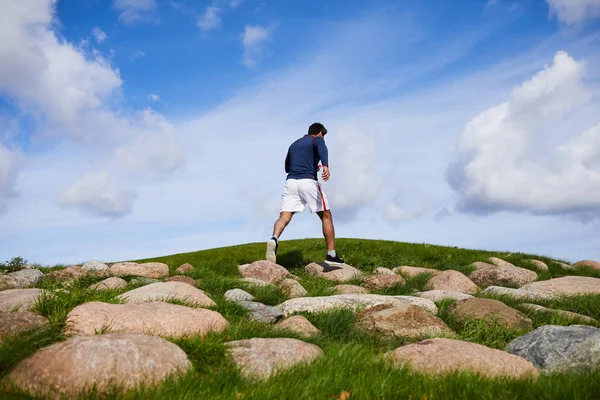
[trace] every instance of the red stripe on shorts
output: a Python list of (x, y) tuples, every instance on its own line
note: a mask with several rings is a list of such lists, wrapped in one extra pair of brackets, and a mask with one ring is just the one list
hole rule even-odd
[(323, 211), (327, 211), (327, 210), (325, 202), (324, 197), (319, 184), (317, 184), (317, 187), (321, 196), (322, 203), (323, 209)]

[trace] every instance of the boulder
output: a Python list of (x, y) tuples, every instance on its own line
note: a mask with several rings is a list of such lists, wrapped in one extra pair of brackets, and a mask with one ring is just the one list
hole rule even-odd
[(358, 314), (357, 319), (357, 326), (368, 332), (391, 337), (406, 337), (411, 339), (438, 336), (444, 336), (453, 335), (454, 333), (441, 319), (424, 310), (422, 307), (408, 304), (400, 305), (381, 305), (365, 309)]
[(570, 270), (574, 268), (574, 266), (564, 263), (556, 261), (554, 262), (559, 265), (563, 270)]
[(137, 288), (122, 294), (117, 298), (127, 303), (134, 303), (158, 301), (178, 300), (193, 304), (199, 307), (210, 307), (217, 304), (211, 299), (201, 290), (191, 285), (181, 282), (158, 282), (152, 284)]
[(0, 290), (11, 289), (20, 289), (28, 287), (33, 285), (39, 281), (44, 274), (40, 271), (36, 269), (23, 269), (18, 271), (6, 274), (7, 275), (0, 275)]
[(506, 296), (519, 301), (539, 301), (550, 300), (556, 297), (552, 295), (532, 290), (507, 288), (500, 286), (490, 286), (480, 292), (481, 295), (489, 295)]
[(378, 267), (374, 270), (373, 274), (384, 274), (391, 275), (395, 275), (397, 274), (393, 271), (387, 268), (383, 267)]
[(26, 311), (11, 312), (5, 311), (0, 311), (0, 345), (6, 336), (19, 334), (26, 331), (47, 326), (49, 322), (47, 318), (32, 312)]
[(274, 323), (285, 315), (278, 308), (253, 301), (239, 301), (236, 303), (250, 311), (249, 316), (250, 320), (267, 323)]
[(92, 335), (105, 332), (120, 333), (136, 333), (177, 338), (196, 335), (203, 336), (211, 332), (219, 332), (228, 328), (228, 323), (218, 312), (199, 308), (194, 308), (161, 302), (124, 304), (112, 304), (100, 302), (88, 302), (76, 307), (68, 314), (66, 322), (66, 333), (72, 335)]
[(560, 310), (547, 308), (536, 304), (526, 303), (519, 305), (524, 309), (536, 312), (540, 312), (551, 313), (559, 315), (567, 318), (574, 319), (578, 319), (578, 320), (590, 323), (596, 323), (597, 321), (590, 317), (586, 315), (576, 313), (564, 310)]
[(123, 289), (127, 287), (127, 282), (121, 278), (115, 277), (110, 277), (102, 281), (90, 286), (90, 289), (98, 291)]
[(188, 276), (178, 275), (177, 276), (173, 276), (166, 279), (165, 278), (165, 282), (182, 282), (194, 286), (196, 285), (196, 281), (192, 278)]
[(307, 319), (303, 316), (299, 315), (295, 315), (287, 318), (279, 322), (275, 326), (276, 328), (281, 329), (288, 330), (296, 333), (303, 337), (307, 338), (321, 333), (321, 331), (317, 328)]
[(494, 266), (494, 264), (487, 263), (483, 262), (475, 262), (470, 265), (470, 266), (475, 268), (475, 270), (477, 270), (489, 268), (493, 268)]
[(418, 292), (413, 295), (415, 296), (425, 298), (430, 300), (434, 302), (438, 302), (446, 299), (461, 300), (472, 298), (474, 296), (460, 292), (453, 291), (447, 290), (428, 290), (430, 291)]
[(600, 367), (600, 329), (588, 326), (578, 325), (565, 326), (545, 325), (515, 339), (508, 344), (505, 349), (508, 352), (525, 358), (541, 371), (551, 373), (586, 372)]
[(366, 294), (370, 292), (365, 288), (356, 285), (342, 284), (341, 285), (337, 285), (329, 288), (330, 291), (340, 294)]
[(569, 295), (592, 294), (600, 294), (600, 278), (587, 277), (581, 276), (567, 276), (563, 277), (531, 283), (524, 286), (520, 289), (531, 290), (553, 295)]
[(250, 339), (228, 342), (225, 343), (229, 353), (240, 370), (243, 377), (250, 379), (263, 380), (267, 379), (278, 372), (288, 369), (300, 364), (309, 364), (324, 354), (318, 346), (295, 339), (287, 338), (255, 338)]
[(103, 335), (76, 337), (43, 348), (18, 364), (8, 376), (8, 381), (24, 391), (28, 391), (31, 395), (46, 398), (76, 398), (81, 392), (91, 390), (94, 386), (97, 395), (108, 394), (116, 386), (125, 390), (140, 386), (154, 386), (169, 376), (175, 374), (184, 374), (193, 368), (185, 352), (176, 345), (161, 338), (135, 334), (109, 334)]
[(141, 276), (142, 277), (136, 277), (130, 280), (130, 284), (133, 286), (142, 286), (151, 284), (161, 282), (160, 280), (152, 278), (149, 278)]
[(363, 286), (370, 290), (380, 290), (393, 287), (397, 285), (403, 285), (407, 282), (400, 276), (395, 274), (391, 275), (387, 274), (376, 274), (364, 278), (363, 282)]
[(81, 268), (84, 272), (99, 271), (108, 271), (109, 267), (105, 264), (102, 262), (98, 260), (93, 260), (91, 261), (85, 262)]
[(5, 311), (9, 312), (16, 311), (26, 311), (33, 306), (38, 298), (43, 295), (50, 295), (50, 292), (42, 289), (34, 288), (29, 289), (12, 289), (0, 291), (0, 311)]
[[(47, 280), (55, 280), (61, 282), (67, 282), (79, 279), (87, 275), (88, 271), (83, 270), (81, 266), (68, 266), (67, 268), (52, 271), (44, 275), (42, 279)], [(103, 270), (93, 270), (88, 273), (96, 275), (97, 276), (107, 272)]]
[(305, 268), (305, 272), (309, 275), (314, 276), (333, 281), (340, 282), (345, 282), (362, 276), (362, 272), (352, 266), (345, 264), (340, 266), (330, 267), (323, 263), (309, 263)]
[(504, 267), (516, 267), (515, 265), (511, 263), (496, 257), (492, 257), (488, 259), (489, 263), (497, 266)]
[(156, 279), (169, 277), (169, 268), (166, 264), (153, 262), (141, 264), (133, 262), (123, 262), (119, 263), (113, 264), (109, 269), (111, 275), (120, 277), (127, 276), (139, 276)]
[(290, 278), (282, 280), (279, 284), (283, 294), (288, 298), (294, 298), (308, 296), (308, 292), (299, 282), (294, 279), (288, 279)]
[(537, 275), (534, 271), (514, 266), (492, 266), (488, 267), (481, 267), (469, 275), (469, 278), (476, 284), (482, 286), (490, 286), (494, 285), (499, 286), (511, 285), (520, 286), (534, 281), (537, 279)]
[(537, 270), (542, 272), (546, 272), (549, 270), (547, 264), (539, 260), (533, 259), (528, 261), (534, 265)]
[(446, 270), (440, 272), (428, 280), (424, 288), (426, 290), (446, 290), (465, 293), (470, 295), (477, 293), (479, 289), (477, 285), (473, 282), (465, 275), (458, 271), (452, 270)]
[(392, 269), (393, 272), (401, 274), (406, 277), (413, 277), (417, 276), (421, 274), (430, 274), (434, 275), (440, 272), (439, 270), (427, 268), (408, 266), (400, 266)]
[(263, 281), (263, 280), (252, 278), (245, 278), (241, 279), (241, 281), (247, 284), (254, 286), (264, 287), (269, 286), (273, 286), (271, 283)]
[(260, 260), (254, 262), (251, 264), (240, 265), (238, 268), (242, 278), (251, 278), (261, 280), (268, 283), (277, 284), (289, 276), (289, 271), (282, 266), (266, 260)]
[(532, 330), (532, 321), (519, 311), (512, 308), (497, 300), (478, 298), (473, 298), (465, 300), (457, 300), (448, 307), (448, 313), (461, 323), (470, 320), (495, 321), (513, 329), (527, 330)]
[(223, 294), (225, 299), (233, 302), (246, 301), (251, 301), (255, 300), (255, 297), (249, 293), (241, 289), (232, 289), (227, 291)]
[(445, 338), (434, 338), (400, 347), (386, 354), (386, 358), (390, 359), (396, 367), (408, 367), (413, 370), (421, 373), (433, 375), (442, 375), (455, 372), (469, 372), (482, 375), (491, 378), (507, 377), (512, 378), (536, 378), (539, 374), (537, 369), (528, 361), (523, 358), (478, 344)]
[(575, 267), (588, 267), (596, 270), (600, 270), (600, 262), (591, 260), (581, 260), (583, 261), (579, 261), (572, 265)]
[(409, 304), (419, 306), (434, 314), (437, 314), (437, 308), (433, 302), (423, 298), (408, 296), (392, 296), (372, 294), (340, 294), (328, 296), (295, 298), (286, 301), (276, 306), (287, 316), (300, 312), (317, 313), (326, 312), (335, 309), (347, 309), (356, 310), (360, 308), (366, 308), (384, 304), (398, 305), (396, 304)]
[(185, 263), (178, 267), (175, 271), (176, 274), (178, 274), (182, 275), (187, 274), (193, 271), (194, 271), (194, 267), (190, 264), (189, 263)]

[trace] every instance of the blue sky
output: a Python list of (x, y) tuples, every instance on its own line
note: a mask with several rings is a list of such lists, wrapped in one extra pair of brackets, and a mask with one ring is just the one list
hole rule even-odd
[[(452, 1), (294, 1), (226, 0), (198, 1), (122, 0), (30, 0), (0, 5), (0, 32), (5, 40), (0, 46), (0, 260), (19, 255), (42, 264), (82, 262), (93, 258), (114, 261), (266, 240), (276, 217), (285, 175), (282, 166), (287, 146), (315, 120), (327, 125), (332, 179), (323, 186), (330, 197), (337, 235), (542, 254), (570, 261), (600, 258), (600, 99), (600, 0)], [(307, 212), (296, 217), (281, 239), (320, 237), (319, 221)]]

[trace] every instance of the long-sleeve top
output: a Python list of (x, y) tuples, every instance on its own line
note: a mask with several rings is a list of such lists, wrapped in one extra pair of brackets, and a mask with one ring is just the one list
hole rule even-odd
[(312, 179), (317, 180), (317, 167), (320, 160), (324, 166), (328, 166), (328, 150), (323, 138), (309, 135), (305, 136), (297, 140), (289, 147), (285, 162), (285, 172), (288, 173), (287, 179)]

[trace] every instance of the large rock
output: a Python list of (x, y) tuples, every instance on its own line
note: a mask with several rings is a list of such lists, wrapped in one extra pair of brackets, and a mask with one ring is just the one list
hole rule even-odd
[[(53, 280), (61, 282), (66, 282), (76, 280), (81, 278), (87, 275), (88, 271), (83, 270), (81, 266), (68, 266), (67, 268), (52, 271), (44, 275), (43, 280)], [(106, 271), (102, 270), (93, 270), (88, 273), (96, 275), (97, 276), (103, 273), (106, 274)]]
[(382, 267), (378, 267), (374, 270), (373, 274), (380, 274), (395, 275), (396, 273), (388, 268)]
[(194, 286), (196, 285), (196, 281), (192, 278), (188, 276), (180, 275), (176, 275), (165, 279), (165, 282), (182, 282)]
[(317, 297), (307, 297), (291, 299), (282, 303), (277, 306), (287, 316), (300, 312), (319, 313), (341, 308), (354, 310), (385, 304), (397, 305), (408, 304), (419, 306), (434, 314), (437, 314), (437, 308), (433, 302), (427, 299), (409, 296), (391, 296), (372, 294), (341, 294), (336, 295)]
[(528, 261), (532, 264), (533, 264), (538, 271), (545, 272), (549, 270), (547, 264), (539, 260), (533, 259)]
[(489, 348), (479, 344), (444, 338), (435, 338), (400, 347), (393, 351), (386, 354), (386, 358), (390, 358), (394, 365), (400, 367), (406, 366), (418, 372), (427, 374), (440, 375), (456, 372), (469, 372), (483, 375), (492, 378), (506, 377), (515, 378), (536, 378), (539, 374), (537, 370), (528, 360), (499, 350)]
[(531, 283), (522, 287), (521, 289), (530, 290), (555, 295), (569, 295), (592, 294), (600, 294), (600, 279), (598, 278), (578, 276), (566, 276), (564, 277)]
[(295, 339), (287, 338), (255, 338), (250, 339), (228, 342), (225, 343), (232, 358), (243, 376), (250, 379), (265, 380), (276, 373), (293, 367), (300, 364), (309, 364), (324, 354), (318, 346)]
[(424, 288), (426, 290), (446, 290), (460, 292), (468, 294), (475, 294), (479, 290), (478, 286), (465, 275), (458, 271), (452, 270), (446, 270), (440, 272), (428, 280)]
[(235, 288), (237, 289), (232, 289), (227, 291), (223, 294), (225, 299), (233, 302), (246, 301), (251, 301), (255, 300), (255, 297), (249, 293), (241, 289)]
[(421, 274), (430, 274), (435, 275), (440, 272), (439, 270), (427, 268), (408, 266), (400, 266), (392, 269), (393, 272), (401, 274), (406, 277), (413, 277), (417, 276)]
[(381, 305), (366, 309), (360, 312), (357, 319), (357, 325), (368, 332), (394, 337), (407, 337), (412, 339), (436, 336), (453, 335), (454, 333), (441, 319), (424, 310), (423, 308), (408, 304), (400, 305)]
[(44, 274), (40, 271), (36, 269), (24, 269), (15, 272), (9, 273), (5, 275), (0, 275), (0, 290), (11, 289), (19, 289), (28, 287), (33, 285), (39, 281)]
[(568, 311), (548, 308), (535, 304), (528, 303), (524, 303), (519, 306), (525, 309), (530, 311), (546, 313), (551, 313), (562, 316), (567, 318), (574, 319), (590, 323), (594, 323), (598, 322), (589, 316)]
[(188, 263), (184, 263), (186, 264), (183, 264), (176, 269), (175, 272), (177, 274), (183, 275), (191, 272), (194, 271), (194, 267), (190, 264)]
[(469, 275), (469, 278), (476, 284), (482, 286), (490, 286), (494, 285), (498, 286), (513, 285), (520, 286), (534, 281), (537, 279), (537, 275), (534, 271), (514, 266), (491, 266), (487, 267), (480, 267)]
[(491, 264), (502, 267), (516, 267), (515, 265), (511, 263), (496, 257), (492, 257), (488, 260), (490, 264)]
[(270, 283), (259, 279), (251, 278), (245, 278), (241, 279), (241, 281), (247, 284), (252, 286), (265, 287), (270, 286), (274, 286), (274, 285)]
[(321, 333), (321, 331), (317, 328), (307, 319), (303, 316), (299, 315), (295, 315), (285, 319), (279, 322), (275, 325), (276, 328), (281, 329), (288, 330), (296, 333), (303, 337), (307, 338)]
[(103, 335), (77, 337), (43, 348), (17, 365), (8, 377), (8, 381), (32, 395), (47, 398), (77, 398), (80, 392), (91, 390), (94, 386), (97, 395), (109, 393), (116, 386), (127, 390), (141, 385), (150, 386), (158, 384), (168, 376), (174, 374), (184, 374), (193, 367), (185, 352), (176, 345), (158, 337), (133, 334), (109, 334)]
[(66, 334), (83, 335), (92, 335), (105, 332), (122, 333), (136, 333), (176, 338), (195, 335), (203, 336), (210, 332), (219, 332), (228, 328), (228, 322), (217, 312), (204, 309), (187, 307), (161, 302), (129, 304), (112, 304), (100, 302), (88, 302), (74, 308), (67, 316), (66, 329)]
[(600, 329), (588, 326), (578, 325), (564, 326), (546, 325), (515, 339), (506, 346), (505, 351), (520, 356), (528, 360), (543, 372), (553, 373), (558, 372), (586, 372), (600, 367)]
[(309, 275), (314, 276), (333, 281), (338, 282), (345, 282), (362, 276), (362, 272), (355, 268), (349, 265), (345, 264), (339, 266), (331, 267), (331, 271), (327, 266), (322, 265), (319, 263), (309, 263), (305, 268), (305, 272)]
[(166, 264), (153, 262), (149, 263), (140, 264), (133, 262), (123, 262), (119, 263), (113, 264), (109, 269), (111, 275), (120, 277), (127, 276), (139, 276), (156, 279), (161, 278), (165, 278), (169, 276), (169, 268)]
[(32, 288), (30, 289), (11, 289), (3, 291), (0, 291), (0, 311), (5, 311), (9, 312), (16, 311), (26, 311), (33, 306), (38, 298), (44, 294), (49, 296), (50, 292), (36, 288)]
[(511, 328), (523, 330), (532, 330), (532, 321), (519, 311), (512, 308), (497, 300), (478, 298), (472, 298), (465, 300), (457, 300), (448, 307), (448, 312), (459, 322), (465, 322), (469, 320), (474, 320), (491, 321), (495, 320), (504, 325)]
[(282, 280), (279, 284), (283, 294), (288, 298), (294, 298), (308, 296), (308, 292), (299, 282), (294, 279), (289, 278)]
[(98, 291), (113, 290), (123, 289), (127, 287), (127, 282), (121, 278), (115, 277), (110, 277), (102, 281), (90, 286), (90, 289)]
[(15, 335), (29, 330), (42, 327), (48, 325), (48, 319), (32, 312), (26, 311), (12, 312), (4, 311), (0, 311), (0, 345), (2, 342), (4, 337), (11, 335)]
[(84, 265), (80, 268), (85, 272), (96, 271), (107, 271), (109, 267), (105, 264), (102, 262), (98, 260), (92, 260), (82, 264)]
[(589, 267), (598, 270), (600, 270), (600, 262), (591, 260), (581, 260), (583, 261), (579, 261), (572, 265), (575, 267)]
[(397, 285), (403, 285), (407, 282), (400, 276), (395, 274), (391, 275), (387, 274), (376, 274), (364, 278), (362, 285), (370, 290), (379, 290), (393, 287)]
[(519, 301), (541, 301), (554, 299), (556, 296), (551, 295), (532, 290), (508, 288), (500, 286), (490, 286), (480, 292), (481, 295), (487, 295), (506, 296)]
[(285, 317), (281, 310), (275, 307), (266, 305), (258, 302), (252, 301), (239, 301), (236, 303), (250, 311), (249, 318), (254, 321), (257, 321), (267, 323), (275, 323), (279, 319)]
[(193, 304), (200, 307), (210, 307), (217, 304), (211, 299), (201, 290), (189, 284), (181, 282), (157, 282), (121, 294), (118, 298), (127, 303), (134, 303), (158, 301), (178, 300)]
[(251, 278), (261, 280), (268, 283), (277, 284), (289, 276), (289, 271), (282, 266), (266, 260), (261, 260), (253, 262), (254, 263), (237, 266), (242, 278)]
[(340, 284), (342, 285), (337, 285), (329, 288), (330, 291), (340, 294), (366, 294), (370, 292), (367, 289), (360, 286), (354, 285), (344, 284)]
[(575, 267), (574, 266), (561, 262), (555, 261), (553, 261), (557, 264), (564, 270), (571, 270)]
[(430, 291), (418, 292), (413, 295), (415, 296), (425, 298), (430, 300), (434, 302), (438, 302), (446, 299), (461, 300), (472, 298), (474, 296), (460, 292), (445, 290), (428, 290)]

